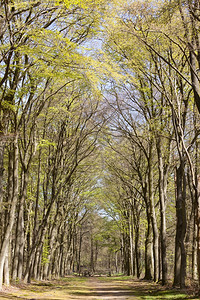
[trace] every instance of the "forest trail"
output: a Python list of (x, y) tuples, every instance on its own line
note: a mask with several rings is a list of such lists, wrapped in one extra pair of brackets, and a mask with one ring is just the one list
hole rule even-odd
[(124, 277), (66, 277), (58, 280), (34, 282), (28, 285), (18, 284), (17, 286), (5, 289), (4, 292), (0, 292), (0, 300), (10, 299), (11, 300), (23, 300), (27, 299), (32, 300), (68, 300), (73, 299), (88, 300), (92, 299), (101, 300), (147, 300), (168, 299), (172, 300), (183, 299), (198, 299), (176, 290), (168, 290), (155, 283), (138, 280), (134, 280), (130, 278)]
[[(141, 298), (136, 297), (133, 289), (129, 284), (128, 282), (120, 281), (115, 281), (109, 278), (102, 278), (104, 279), (92, 277), (88, 282), (88, 283), (92, 290), (90, 295), (88, 294), (88, 299), (96, 299), (101, 300), (99, 299), (106, 300), (118, 300), (134, 299), (136, 300)], [(87, 299), (87, 298), (81, 298), (83, 299)]]

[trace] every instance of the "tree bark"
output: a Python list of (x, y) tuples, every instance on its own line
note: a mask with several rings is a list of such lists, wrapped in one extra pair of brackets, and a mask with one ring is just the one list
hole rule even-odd
[(94, 243), (93, 234), (91, 231), (90, 242), (90, 268), (92, 273), (93, 273), (95, 272), (94, 267)]
[(1, 205), (3, 201), (3, 182), (4, 166), (4, 151), (5, 147), (3, 142), (1, 140), (0, 143), (0, 215), (1, 213), (1, 209), (2, 209)]
[(10, 279), (9, 264), (9, 246), (7, 249), (6, 257), (5, 255), (4, 270), (4, 284), (8, 286), (10, 285)]
[(192, 248), (192, 279), (197, 280), (198, 280), (197, 263), (197, 222), (195, 214), (196, 210), (195, 208), (193, 212), (194, 214), (193, 231)]
[(23, 271), (23, 265), (24, 247), (25, 243), (24, 222), (24, 207), (27, 189), (28, 179), (28, 174), (27, 170), (23, 170), (21, 178), (22, 182), (21, 193), (19, 201), (19, 206), (17, 223), (16, 234), (15, 249), (14, 260), (13, 273), (13, 277), (14, 281), (17, 277), (20, 281), (22, 279)]
[(154, 282), (156, 282), (158, 281), (159, 261), (159, 236), (158, 232), (156, 216), (155, 209), (153, 191), (153, 179), (152, 160), (152, 145), (150, 142), (149, 159), (148, 163), (149, 165), (148, 181), (149, 191), (149, 201), (151, 218), (153, 234), (153, 247), (154, 267)]
[(196, 198), (197, 202), (196, 215), (197, 233), (197, 268), (198, 276), (199, 288), (200, 286), (200, 174), (197, 179), (197, 200)]
[(16, 207), (18, 199), (18, 160), (19, 162), (18, 155), (18, 136), (16, 133), (15, 138), (15, 139), (13, 143), (13, 191), (12, 198), (8, 200), (11, 204), (11, 207), (9, 213), (9, 217), (7, 227), (6, 229), (0, 254), (0, 290), (2, 289), (3, 279), (3, 273), (4, 265), (9, 245), (9, 243), (13, 226), (13, 225), (15, 221), (15, 215)]
[(167, 187), (166, 174), (164, 174), (164, 168), (162, 155), (161, 150), (161, 140), (159, 136), (157, 139), (157, 151), (158, 157), (159, 177), (159, 192), (160, 212), (160, 234), (161, 254), (161, 260), (162, 280), (162, 285), (165, 285), (167, 282), (167, 259), (166, 250), (167, 246), (166, 237), (166, 209), (165, 196)]
[(129, 229), (130, 245), (130, 254), (131, 270), (131, 275), (134, 276), (135, 276), (135, 268), (134, 255), (134, 251), (133, 238), (134, 240), (133, 233), (133, 222), (134, 224), (133, 218), (134, 220), (133, 216), (133, 212), (131, 209), (130, 216), (129, 225)]
[(184, 167), (184, 163), (185, 162), (181, 161), (180, 165), (177, 169), (176, 176), (176, 214), (177, 220), (176, 227), (175, 250), (175, 256), (174, 277), (174, 281), (173, 285), (175, 286), (179, 285), (182, 289), (183, 288), (185, 287), (186, 265), (186, 260), (185, 245), (184, 241), (186, 232), (186, 221), (185, 198), (186, 198), (185, 191), (186, 186)]
[(145, 241), (145, 274), (144, 279), (147, 280), (152, 280), (152, 226), (151, 221), (150, 214), (148, 206), (146, 208), (147, 221), (147, 225)]

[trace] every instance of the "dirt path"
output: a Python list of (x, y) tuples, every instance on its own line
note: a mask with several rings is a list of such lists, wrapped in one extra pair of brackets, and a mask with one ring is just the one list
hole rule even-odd
[(135, 294), (134, 290), (130, 286), (128, 282), (126, 283), (123, 281), (117, 281), (119, 282), (108, 280), (110, 281), (106, 281), (99, 279), (101, 280), (94, 278), (90, 279), (89, 284), (92, 288), (93, 299), (110, 300), (121, 300), (132, 299), (136, 300), (141, 298), (136, 297)]
[(70, 299), (91, 300), (95, 299), (98, 300), (118, 300), (116, 299), (122, 300), (131, 299), (136, 300), (141, 299), (134, 296), (134, 292), (128, 283), (123, 282), (107, 281), (106, 278), (94, 278), (74, 278), (69, 281), (68, 280), (63, 282), (57, 281), (52, 284), (50, 283), (37, 283), (25, 286), (15, 287), (8, 289), (3, 293), (0, 294), (0, 299), (26, 299), (37, 300), (35, 299), (46, 300)]
[(0, 300), (7, 299), (14, 300), (23, 300), (27, 299), (32, 300), (78, 300), (76, 299), (85, 300), (94, 300), (92, 299), (101, 300), (147, 300), (168, 299), (172, 300), (183, 299), (198, 299), (175, 290), (168, 290), (157, 284), (136, 280), (130, 278), (116, 277), (118, 278), (108, 277), (93, 277), (89, 278), (77, 277), (68, 277), (58, 280), (36, 282), (28, 285), (18, 284), (16, 287), (9, 288), (0, 294)]

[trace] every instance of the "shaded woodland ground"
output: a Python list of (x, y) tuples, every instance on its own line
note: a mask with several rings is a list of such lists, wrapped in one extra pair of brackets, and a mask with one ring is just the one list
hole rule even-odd
[(123, 300), (127, 299), (134, 300), (140, 300), (144, 299), (148, 300), (159, 299), (169, 299), (173, 300), (178, 299), (196, 299), (194, 300), (200, 299), (194, 296), (194, 288), (190, 288), (182, 291), (178, 289), (163, 287), (161, 285), (142, 280), (135, 280), (128, 277), (74, 277), (70, 276), (59, 280), (34, 282), (28, 285), (17, 284), (13, 287), (7, 288), (7, 290), (0, 293), (0, 300), (7, 299), (30, 299), (34, 300), (39, 299), (53, 300), (70, 299), (83, 299), (87, 300), (94, 299), (108, 299), (112, 300), (117, 299)]

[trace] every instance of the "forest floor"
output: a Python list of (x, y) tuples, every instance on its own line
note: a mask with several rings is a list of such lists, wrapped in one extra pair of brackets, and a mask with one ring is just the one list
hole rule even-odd
[(43, 300), (67, 300), (71, 299), (90, 300), (94, 299), (99, 300), (147, 300), (168, 299), (172, 300), (179, 299), (200, 299), (194, 296), (194, 290), (191, 288), (182, 291), (168, 287), (162, 287), (161, 285), (141, 280), (136, 280), (129, 277), (67, 277), (62, 279), (49, 281), (32, 282), (31, 284), (15, 284), (15, 286), (4, 288), (4, 292), (0, 292), (0, 300), (6, 299), (13, 300), (23, 300), (27, 299), (34, 300), (38, 299)]

